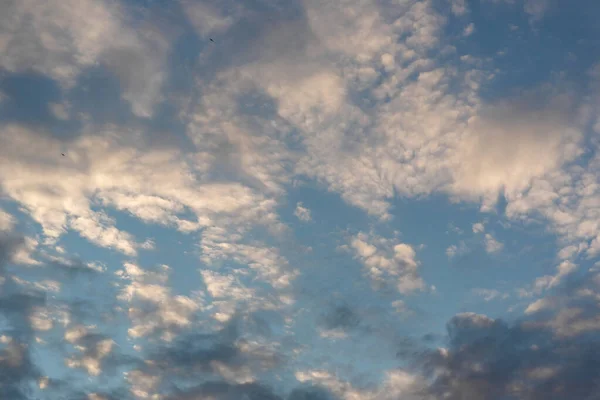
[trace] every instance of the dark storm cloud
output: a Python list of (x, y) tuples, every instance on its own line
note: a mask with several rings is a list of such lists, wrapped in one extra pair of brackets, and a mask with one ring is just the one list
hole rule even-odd
[(460, 314), (451, 319), (447, 325), (448, 335), (448, 352), (430, 351), (412, 353), (420, 363), (420, 367), (432, 380), (430, 394), (450, 400), (475, 399), (504, 400), (543, 400), (560, 399), (589, 400), (600, 399), (600, 310), (597, 299), (589, 300), (597, 295), (600, 280), (598, 274), (590, 274), (585, 277), (568, 282), (551, 296), (553, 308), (511, 324), (474, 314)]

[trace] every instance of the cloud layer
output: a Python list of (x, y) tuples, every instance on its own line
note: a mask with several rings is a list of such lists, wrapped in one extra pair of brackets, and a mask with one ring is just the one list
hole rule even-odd
[[(347, 0), (337, 4), (319, 0), (237, 2), (233, 1), (183, 0), (167, 4), (96, 0), (39, 2), (8, 0), (0, 8), (0, 397), (14, 399), (55, 398), (88, 399), (217, 400), (555, 399), (595, 399), (597, 394), (599, 312), (600, 194), (598, 145), (600, 100), (600, 62), (587, 50), (598, 31), (584, 17), (600, 10), (590, 2), (568, 12), (582, 13), (578, 30), (556, 16), (560, 1), (434, 0), (379, 1)], [(563, 33), (573, 27), (577, 39)]]

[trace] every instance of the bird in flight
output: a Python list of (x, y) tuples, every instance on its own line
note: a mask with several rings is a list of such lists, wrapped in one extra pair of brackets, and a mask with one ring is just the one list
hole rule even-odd
[(63, 153), (60, 154), (64, 157), (66, 155)]
[(210, 40), (210, 41), (214, 43), (214, 41), (211, 37)]

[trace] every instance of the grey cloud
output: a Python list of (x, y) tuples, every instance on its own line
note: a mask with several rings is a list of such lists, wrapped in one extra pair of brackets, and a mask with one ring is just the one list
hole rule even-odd
[[(554, 294), (558, 307), (511, 324), (472, 313), (457, 315), (448, 322), (448, 351), (433, 351), (415, 352), (421, 368), (434, 382), (429, 388), (430, 394), (452, 400), (471, 398), (484, 398), (492, 400), (537, 400), (558, 399), (591, 400), (600, 398), (600, 382), (597, 378), (600, 373), (600, 327), (584, 323), (600, 314), (597, 301), (588, 301), (585, 289), (592, 290), (596, 276), (590, 274), (583, 280), (571, 281)], [(562, 334), (561, 313), (574, 308), (582, 310), (581, 314), (572, 315), (571, 326), (582, 326), (588, 328), (576, 330), (569, 335)]]
[(208, 398), (216, 400), (281, 400), (285, 399), (290, 400), (335, 400), (334, 396), (326, 389), (318, 386), (300, 387), (294, 389), (287, 396), (283, 397), (275, 393), (267, 386), (258, 383), (236, 384), (231, 384), (223, 382), (208, 382), (190, 390), (184, 391), (167, 398), (169, 400), (203, 400)]
[(1, 334), (9, 337), (9, 341), (0, 352), (0, 398), (20, 400), (29, 398), (28, 386), (40, 376), (40, 372), (32, 359), (29, 346), (32, 342), (34, 337), (28, 318), (34, 307), (45, 305), (45, 297), (39, 293), (23, 293), (16, 283), (10, 278), (5, 278), (5, 267), (8, 263), (12, 254), (20, 243), (18, 239), (4, 237), (0, 237), (0, 277), (6, 279), (1, 289), (0, 304), (0, 314), (8, 324), (8, 328), (0, 331)]
[(20, 245), (21, 246), (23, 243), (23, 238), (15, 235), (11, 233), (6, 233), (0, 232), (0, 274), (3, 274), (5, 266), (11, 261), (12, 257)]
[(334, 396), (325, 389), (321, 387), (315, 386), (296, 388), (291, 392), (287, 398), (287, 400), (334, 400)]
[(222, 382), (208, 382), (191, 390), (169, 397), (168, 400), (200, 400), (208, 398), (218, 400), (236, 400), (240, 399), (257, 400), (281, 400), (281, 397), (277, 396), (268, 388), (259, 384), (253, 383), (235, 385)]
[[(23, 243), (23, 237), (14, 232), (0, 234), (0, 276), (4, 281), (0, 288), (0, 315), (5, 322), (0, 330), (0, 336), (4, 336), (0, 352), (0, 399), (29, 400), (37, 398), (32, 389), (45, 374), (35, 360), (36, 334), (29, 317), (34, 314), (36, 309), (47, 307), (50, 303), (44, 291), (34, 287), (23, 286), (16, 281), (12, 274), (18, 274), (18, 270), (13, 270), (11, 263), (12, 256)], [(81, 355), (90, 358), (102, 358), (102, 373), (116, 372), (115, 368), (135, 362), (120, 354), (99, 355), (97, 344), (108, 336), (93, 333), (83, 336), (77, 343), (85, 348)], [(59, 275), (63, 275), (62, 283), (73, 282), (78, 273), (87, 273), (86, 277), (94, 276), (96, 272), (87, 268), (81, 261), (67, 265), (62, 261), (52, 261), (29, 272), (37, 276), (50, 274), (54, 280)], [(49, 378), (47, 385), (47, 395), (51, 393), (56, 396), (51, 398), (87, 398), (86, 394), (78, 392), (71, 381), (56, 380)], [(99, 305), (91, 304), (95, 312), (88, 310), (84, 313), (77, 308), (78, 299), (61, 305), (67, 306), (72, 322), (93, 314), (97, 318)], [(64, 341), (56, 342), (52, 340), (48, 342), (51, 349), (66, 355), (66, 347)], [(108, 399), (126, 399), (126, 396), (107, 396)]]
[(347, 305), (334, 306), (334, 307), (321, 316), (321, 320), (320, 322), (323, 327), (327, 329), (337, 329), (350, 330), (358, 326), (361, 320), (359, 315), (352, 308)]
[(258, 349), (254, 351), (241, 350), (245, 343), (237, 318), (235, 316), (232, 322), (220, 330), (213, 333), (197, 333), (183, 334), (172, 343), (159, 349), (149, 356), (155, 362), (164, 377), (168, 377), (170, 373), (178, 376), (182, 374), (187, 375), (193, 375), (199, 372), (217, 373), (214, 368), (214, 362), (220, 363), (235, 370), (246, 366), (251, 367), (254, 371), (261, 370), (269, 370), (284, 361), (280, 355), (269, 349)]

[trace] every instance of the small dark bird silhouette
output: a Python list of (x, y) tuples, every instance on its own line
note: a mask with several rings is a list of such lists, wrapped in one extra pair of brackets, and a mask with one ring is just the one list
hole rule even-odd
[(210, 41), (214, 43), (214, 41), (211, 37), (210, 40)]
[(66, 155), (63, 153), (60, 154), (64, 157)]

